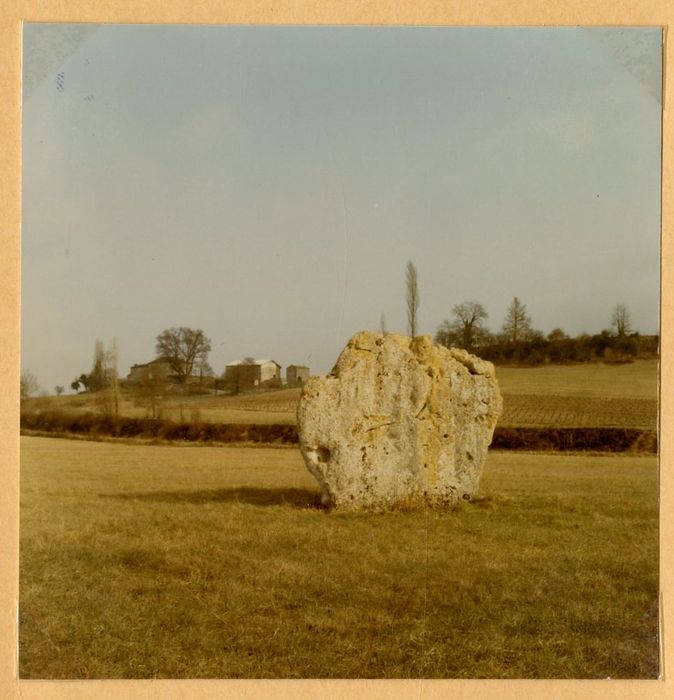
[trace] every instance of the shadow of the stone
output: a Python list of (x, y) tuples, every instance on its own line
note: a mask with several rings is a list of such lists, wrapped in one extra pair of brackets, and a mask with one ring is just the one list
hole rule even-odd
[(293, 488), (285, 489), (271, 489), (247, 487), (240, 488), (197, 490), (160, 491), (141, 493), (98, 494), (103, 498), (179, 504), (233, 503), (237, 502), (260, 506), (275, 506), (284, 505), (299, 508), (311, 508), (322, 509), (320, 493), (314, 490)]

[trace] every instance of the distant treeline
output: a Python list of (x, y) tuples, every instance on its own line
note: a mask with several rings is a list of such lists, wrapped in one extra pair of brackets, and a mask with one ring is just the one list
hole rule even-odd
[(611, 315), (611, 331), (605, 330), (593, 335), (586, 334), (570, 337), (560, 328), (556, 328), (546, 335), (535, 329), (523, 303), (516, 296), (509, 306), (500, 332), (492, 333), (486, 326), (488, 314), (484, 306), (476, 301), (463, 302), (452, 307), (452, 316), (438, 327), (435, 337), (436, 342), (447, 347), (459, 347), (497, 364), (516, 364), (539, 365), (545, 363), (565, 363), (598, 361), (611, 362), (629, 362), (638, 358), (656, 358), (659, 351), (659, 335), (642, 336), (633, 329), (627, 307), (623, 304), (617, 304)]
[(496, 364), (522, 364), (534, 366), (549, 363), (568, 363), (601, 361), (606, 362), (628, 362), (638, 359), (650, 359), (658, 357), (659, 347), (659, 336), (642, 336), (637, 333), (620, 337), (611, 334), (606, 330), (594, 335), (583, 334), (576, 337), (569, 337), (562, 334), (545, 336), (534, 333), (526, 340), (514, 342), (505, 340), (498, 340), (469, 349), (475, 354)]
[[(254, 443), (272, 445), (296, 445), (298, 441), (297, 427), (293, 425), (204, 423), (199, 421), (179, 422), (161, 419), (137, 418), (118, 418), (90, 413), (74, 415), (59, 411), (29, 412), (21, 415), (21, 430), (67, 437), (75, 435), (96, 439), (109, 437), (169, 441), (212, 443)], [(554, 451), (657, 452), (657, 433), (653, 430), (614, 428), (524, 428), (496, 427), (491, 447), (498, 449)]]

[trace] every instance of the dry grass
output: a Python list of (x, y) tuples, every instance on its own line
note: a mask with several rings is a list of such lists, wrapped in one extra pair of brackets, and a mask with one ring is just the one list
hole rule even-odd
[(256, 677), (448, 677), (653, 678), (657, 673), (657, 466), (655, 457), (585, 457), (495, 453), (489, 455), (479, 498), (453, 511), (384, 514), (338, 514), (316, 508), (317, 487), (294, 449), (146, 447), (22, 437), (21, 486), (20, 675), (25, 678)]
[[(255, 393), (234, 395), (202, 395), (188, 396), (184, 398), (168, 397), (162, 400), (160, 405), (161, 417), (169, 420), (190, 422), (196, 419), (207, 422), (249, 424), (279, 424), (290, 425), (296, 422), (296, 409), (301, 389), (286, 389)], [(34, 398), (24, 403), (24, 410), (58, 410), (68, 414), (81, 414), (99, 411), (100, 394), (81, 394), (70, 396)], [(136, 418), (149, 417), (148, 409), (138, 404), (128, 392), (123, 392), (119, 405), (120, 416)]]
[(658, 389), (658, 360), (639, 360), (632, 363), (619, 364), (588, 363), (576, 365), (551, 365), (531, 368), (525, 367), (497, 367), (497, 376), (502, 393), (507, 396), (516, 394), (606, 399), (611, 398), (640, 399), (656, 400)]

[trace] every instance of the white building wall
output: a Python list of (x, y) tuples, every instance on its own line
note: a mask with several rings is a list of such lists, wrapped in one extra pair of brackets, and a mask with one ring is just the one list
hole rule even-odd
[(264, 382), (279, 376), (279, 373), (277, 365), (274, 362), (271, 361), (260, 364), (260, 382)]

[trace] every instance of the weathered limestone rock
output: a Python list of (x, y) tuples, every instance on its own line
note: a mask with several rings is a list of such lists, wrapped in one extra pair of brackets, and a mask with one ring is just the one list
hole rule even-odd
[(341, 509), (385, 509), (402, 506), (447, 505), (472, 497), (477, 490), (484, 461), (502, 405), (493, 365), (459, 349), (450, 349), (434, 344), (430, 336), (411, 338), (403, 335), (360, 332), (349, 341), (329, 376), (312, 377), (305, 383), (298, 408), (300, 448), (308, 468), (322, 486), (323, 500)]

